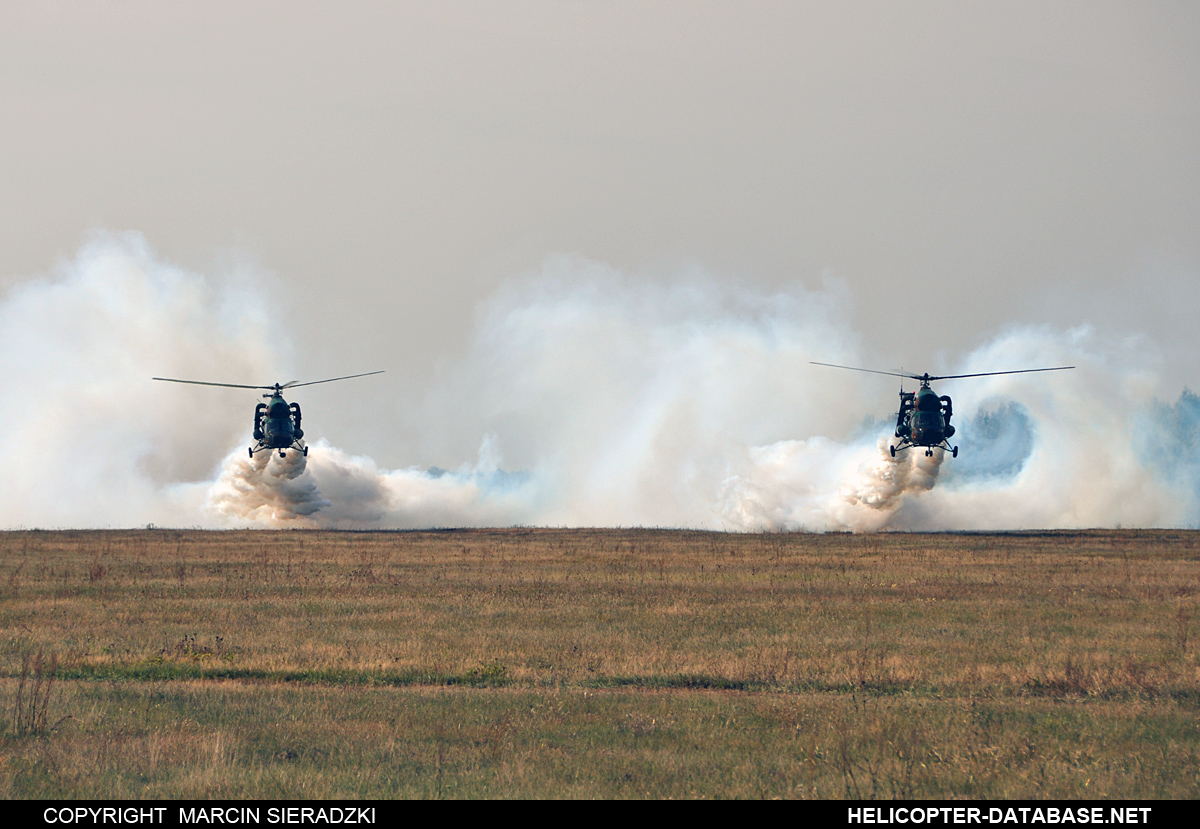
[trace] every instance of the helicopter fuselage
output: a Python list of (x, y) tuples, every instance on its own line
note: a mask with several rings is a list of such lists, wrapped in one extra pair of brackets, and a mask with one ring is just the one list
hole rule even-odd
[(307, 450), (301, 441), (304, 433), (300, 426), (301, 414), (299, 405), (295, 403), (288, 404), (279, 392), (269, 395), (263, 395), (270, 398), (268, 403), (256, 406), (253, 436), (257, 443), (249, 449), (252, 457), (257, 451), (277, 449), (281, 451), (288, 449), (297, 449), (307, 454)]
[(958, 448), (949, 446), (948, 439), (957, 431), (950, 423), (952, 412), (951, 397), (939, 396), (925, 383), (917, 392), (900, 392), (901, 403), (894, 435), (902, 440), (890, 450), (893, 457), (897, 452), (912, 446), (926, 448), (926, 455), (931, 455), (934, 448), (949, 449), (956, 457)]

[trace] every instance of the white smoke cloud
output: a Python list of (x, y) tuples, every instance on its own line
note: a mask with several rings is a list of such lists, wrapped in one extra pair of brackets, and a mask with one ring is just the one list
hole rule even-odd
[(729, 529), (879, 530), (888, 524), (907, 496), (917, 495), (934, 487), (943, 458), (943, 450), (935, 450), (933, 457), (926, 457), (922, 451), (907, 450), (893, 457), (888, 447), (895, 440), (881, 434), (873, 447), (863, 441), (841, 444), (819, 437), (801, 441), (785, 441), (751, 450), (752, 465), (743, 474), (724, 481), (720, 503)]
[(188, 378), (255, 377), (274, 370), (279, 338), (273, 334), (254, 280), (234, 270), (215, 281), (156, 260), (140, 234), (95, 234), (71, 261), (62, 262), (51, 275), (17, 284), (0, 302), (0, 526), (128, 526), (152, 522), (187, 526), (197, 523), (205, 488), (179, 483), (211, 474), (212, 460), (203, 447), (230, 445), (250, 421), (236, 392), (215, 389), (206, 397), (182, 394), (148, 378), (155, 374)]
[(481, 447), (479, 463), (454, 472), (431, 473), (415, 469), (392, 471), (380, 470), (370, 458), (352, 457), (320, 439), (312, 445), (309, 457), (290, 451), (283, 457), (260, 451), (252, 460), (243, 448), (226, 457), (220, 476), (208, 494), (204, 512), (224, 526), (313, 527), (349, 529), (380, 526), (394, 528), (475, 526), (503, 526), (534, 520), (527, 481), (520, 475), (515, 482), (498, 470), (494, 448), (488, 436)]
[(332, 506), (331, 502), (323, 497), (312, 475), (304, 475), (307, 470), (306, 456), (297, 451), (279, 456), (266, 450), (253, 455), (236, 451), (225, 459), (220, 477), (209, 491), (206, 506), (209, 513), (222, 518), (275, 526), (284, 526)]
[(466, 357), (447, 368), (419, 412), (424, 453), (441, 452), (453, 470), (387, 469), (316, 439), (309, 454), (246, 456), (251, 409), (243, 392), (152, 384), (150, 375), (256, 383), (279, 379), (286, 346), (246, 272), (209, 279), (156, 260), (140, 235), (98, 235), (48, 277), (24, 282), (0, 301), (0, 351), (6, 376), (0, 403), (0, 526), (86, 527), (143, 525), (371, 528), (498, 525), (679, 526), (721, 529), (943, 529), (1195, 524), (1200, 473), (1200, 400), (1186, 395), (1172, 406), (1157, 402), (1156, 349), (1148, 340), (1112, 340), (1088, 329), (1013, 328), (942, 373), (963, 373), (1058, 364), (1078, 364), (1077, 371), (945, 381), (937, 391), (954, 395), (960, 457), (913, 451), (889, 455), (895, 388), (880, 378), (808, 365), (810, 360), (888, 368), (864, 357), (849, 318), (846, 289), (833, 282), (818, 292), (795, 288), (768, 295), (692, 273), (672, 282), (637, 280), (594, 263), (555, 258), (537, 275), (512, 282), (481, 308), (474, 341)]

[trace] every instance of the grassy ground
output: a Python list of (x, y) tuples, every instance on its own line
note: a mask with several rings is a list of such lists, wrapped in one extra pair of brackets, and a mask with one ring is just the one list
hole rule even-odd
[(736, 535), (664, 531), (510, 530), (417, 533), (147, 531), (0, 533), (0, 797), (396, 796), (1199, 797), (1200, 788), (1200, 668), (1193, 615), (1200, 586), (1200, 533), (1143, 531), (985, 535)]

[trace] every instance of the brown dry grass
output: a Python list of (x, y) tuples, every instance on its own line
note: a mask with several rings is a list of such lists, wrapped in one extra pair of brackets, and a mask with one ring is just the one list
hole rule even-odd
[(948, 796), (1198, 796), (1200, 677), (1194, 618), (1200, 579), (1200, 533), (1143, 531), (972, 535), (749, 535), (643, 530), (511, 530), (401, 533), (241, 532), (15, 532), (0, 534), (0, 690), (10, 715), (18, 699), (22, 660), (38, 652), (57, 655), (57, 686), (47, 717), (60, 725), (35, 734), (9, 729), (0, 752), (0, 795), (85, 796), (96, 790), (131, 796), (535, 795)]

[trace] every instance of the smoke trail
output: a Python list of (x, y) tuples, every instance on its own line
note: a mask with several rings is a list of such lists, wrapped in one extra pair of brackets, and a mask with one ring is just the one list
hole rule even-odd
[(477, 464), (455, 471), (381, 470), (368, 458), (350, 456), (321, 440), (313, 444), (309, 458), (292, 451), (282, 458), (263, 452), (250, 459), (243, 449), (234, 451), (225, 459), (220, 476), (209, 492), (204, 511), (222, 526), (315, 527), (348, 529), (380, 526), (398, 528), (511, 525), (536, 519), (528, 509), (530, 478), (498, 470), (496, 453), (490, 437), (485, 437)]
[[(926, 456), (924, 452), (914, 449), (907, 450), (897, 457), (893, 457), (888, 448), (893, 439), (883, 436), (878, 441), (879, 458), (864, 466), (856, 477), (849, 479), (839, 493), (849, 508), (862, 507), (890, 517), (901, 505), (904, 496), (931, 490), (936, 482), (944, 456), (944, 450), (935, 450), (933, 456)], [(844, 522), (850, 528), (862, 528), (862, 518)]]
[(225, 460), (221, 474), (209, 493), (206, 506), (214, 514), (223, 518), (242, 519), (249, 523), (260, 523), (272, 526), (285, 526), (288, 522), (312, 515), (331, 506), (331, 502), (322, 497), (311, 476), (304, 476), (307, 466), (306, 457), (298, 452), (290, 452), (280, 458), (267, 450), (251, 456), (235, 452)]
[(944, 454), (936, 449), (933, 458), (912, 449), (891, 457), (889, 432), (871, 444), (865, 440), (841, 445), (821, 437), (802, 441), (785, 441), (750, 451), (751, 464), (742, 474), (725, 480), (720, 499), (725, 528), (744, 530), (779, 529), (834, 530), (877, 530), (883, 528), (899, 509), (907, 496), (917, 495), (934, 487)]
[(1156, 350), (1149, 340), (1115, 339), (1088, 329), (1012, 328), (941, 373), (962, 373), (1053, 364), (1076, 364), (1076, 372), (942, 382), (937, 391), (954, 395), (961, 453), (955, 461), (914, 451), (889, 456), (895, 388), (872, 377), (810, 366), (810, 360), (885, 367), (900, 360), (865, 357), (848, 315), (849, 297), (839, 284), (763, 294), (692, 272), (672, 282), (638, 280), (591, 262), (551, 259), (540, 273), (512, 282), (482, 306), (468, 355), (445, 369), (418, 413), (422, 456), (441, 458), (448, 469), (387, 470), (317, 439), (310, 455), (245, 457), (250, 420), (245, 394), (214, 389), (201, 396), (147, 380), (154, 373), (202, 379), (277, 377), (283, 356), (256, 286), (264, 277), (238, 272), (209, 279), (156, 260), (140, 235), (97, 235), (50, 276), (22, 283), (0, 302), (0, 356), (6, 377), (0, 404), (0, 526), (123, 526), (138, 525), (368, 528), (531, 524), (589, 526), (644, 525), (734, 529), (851, 530), (1193, 525), (1200, 522), (1200, 400), (1187, 391), (1174, 405), (1157, 400)]

